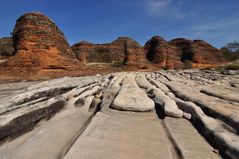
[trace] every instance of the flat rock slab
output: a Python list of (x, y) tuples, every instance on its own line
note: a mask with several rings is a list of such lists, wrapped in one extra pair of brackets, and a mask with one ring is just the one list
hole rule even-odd
[(90, 124), (84, 132), (78, 139), (63, 159), (130, 159), (160, 159), (158, 158), (167, 159), (173, 159), (175, 155), (173, 149), (172, 145), (164, 129), (163, 125), (159, 119), (156, 114), (150, 113), (143, 115), (135, 115), (135, 113), (122, 114), (112, 113), (109, 115), (99, 112), (94, 118)]
[(143, 90), (139, 88), (135, 80), (135, 76), (131, 75), (133, 76), (124, 77), (126, 78), (123, 80), (122, 86), (119, 92), (111, 106), (111, 107), (119, 110), (132, 111), (140, 111), (140, 112), (153, 110), (155, 106), (153, 100), (151, 100)]
[(238, 131), (239, 129), (239, 103), (233, 102), (229, 102), (225, 100), (215, 97), (206, 95), (206, 94), (200, 92), (200, 89), (197, 88), (200, 86), (196, 86), (192, 87), (195, 89), (191, 89), (191, 87), (185, 87), (185, 85), (176, 82), (172, 82), (168, 84), (176, 95), (177, 96), (183, 99), (183, 98), (189, 101), (193, 102), (198, 105), (204, 110), (202, 111), (208, 111), (206, 112), (212, 115), (210, 116), (215, 116), (227, 124), (228, 124)]
[(34, 104), (32, 103), (16, 110), (14, 110), (8, 113), (6, 113), (0, 116), (0, 139), (9, 138), (19, 135), (32, 129), (36, 123), (42, 119), (51, 117), (51, 116), (55, 114), (63, 108), (66, 103), (66, 101), (63, 97), (59, 96), (60, 97), (50, 98), (49, 100), (41, 102), (39, 101), (35, 101), (38, 103)]
[[(223, 89), (208, 88), (206, 89), (202, 89), (200, 92), (204, 93), (210, 96), (213, 96), (218, 98), (223, 99), (228, 101), (237, 102), (239, 103), (239, 92), (238, 92), (234, 91), (236, 92), (229, 91), (229, 90), (225, 88)], [(239, 91), (239, 89), (237, 90)]]
[(48, 121), (49, 122), (44, 123), (37, 128), (30, 132), (8, 143), (7, 143), (0, 147), (0, 159), (31, 159), (35, 158), (40, 159), (51, 159), (62, 158), (66, 152), (71, 146), (85, 128), (92, 117), (94, 113), (92, 112), (85, 111), (81, 108), (71, 108), (63, 111), (58, 114), (53, 118)]
[[(29, 86), (34, 85), (40, 82), (15, 82), (13, 83), (1, 83), (0, 86), (0, 105), (4, 103), (8, 100), (15, 95), (25, 92)], [(1, 110), (1, 106), (0, 108)]]
[(184, 159), (220, 159), (219, 155), (215, 154), (213, 151), (213, 149), (207, 142), (197, 131), (191, 124), (190, 122), (184, 119), (179, 119), (175, 120), (174, 118), (167, 117), (163, 120), (167, 128), (170, 135), (174, 141), (181, 152)]

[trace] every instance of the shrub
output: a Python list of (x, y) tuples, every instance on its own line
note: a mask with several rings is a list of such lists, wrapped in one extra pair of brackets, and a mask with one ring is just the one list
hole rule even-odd
[(124, 65), (124, 62), (118, 61), (114, 62), (110, 65), (113, 67), (120, 67)]
[(165, 70), (169, 70), (169, 67), (167, 65), (162, 68)]
[(192, 67), (192, 61), (186, 60), (184, 63), (184, 69), (191, 69)]
[(142, 65), (138, 68), (143, 70), (145, 69), (148, 69), (148, 66), (146, 65)]
[(239, 63), (232, 63), (234, 64), (230, 64), (225, 67), (225, 69), (230, 70), (239, 70)]

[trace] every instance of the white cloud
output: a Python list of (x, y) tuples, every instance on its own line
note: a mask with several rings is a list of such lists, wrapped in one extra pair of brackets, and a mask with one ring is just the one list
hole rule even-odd
[(193, 30), (202, 30), (206, 31), (215, 30), (221, 29), (225, 28), (223, 29), (228, 29), (232, 28), (237, 27), (239, 26), (239, 21), (237, 19), (239, 18), (225, 18), (223, 19), (216, 19), (213, 21), (203, 22), (200, 24), (198, 24), (192, 27)]
[(145, 12), (149, 15), (155, 17), (163, 17), (165, 16), (176, 19), (180, 19), (185, 17), (187, 13), (182, 12), (181, 6), (182, 8), (182, 4), (180, 1), (180, 3), (174, 0), (144, 0), (142, 4), (142, 6)]
[(154, 13), (152, 14), (156, 13), (160, 13), (158, 14), (162, 13), (170, 6), (171, 0), (147, 0), (145, 3), (145, 9), (150, 13)]
[(237, 32), (237, 31), (239, 27), (239, 20), (238, 22), (239, 17), (234, 16), (221, 18), (223, 17), (214, 17), (213, 19), (213, 16), (205, 19), (201, 18), (196, 20), (198, 21), (196, 22), (188, 23), (188, 25), (183, 28), (175, 33), (177, 36), (181, 36), (193, 39), (202, 39), (207, 41), (210, 43), (216, 43), (216, 45), (215, 46), (219, 48), (223, 46), (228, 42), (236, 40), (239, 40), (239, 32)]
[(237, 20), (239, 17), (229, 17), (225, 18), (220, 18), (222, 19), (213, 18), (215, 19), (210, 21), (206, 20), (205, 21), (201, 20), (200, 23), (196, 23), (186, 28), (188, 31), (192, 32), (196, 35), (201, 36), (210, 35), (215, 37), (219, 37), (223, 35), (224, 36), (227, 34), (235, 34), (239, 35), (235, 32), (239, 26), (239, 21)]

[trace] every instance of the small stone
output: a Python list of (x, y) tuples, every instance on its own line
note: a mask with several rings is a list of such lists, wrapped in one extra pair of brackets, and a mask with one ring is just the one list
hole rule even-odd
[(219, 154), (219, 150), (217, 149), (213, 149), (213, 152), (217, 154)]
[(183, 117), (189, 120), (193, 117), (192, 116), (190, 113), (183, 112)]

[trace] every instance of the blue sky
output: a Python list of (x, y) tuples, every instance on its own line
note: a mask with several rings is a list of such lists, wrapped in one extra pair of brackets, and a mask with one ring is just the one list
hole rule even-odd
[(216, 47), (220, 48), (230, 41), (239, 40), (239, 0), (83, 0), (1, 0), (0, 6), (0, 37), (9, 36), (15, 24), (16, 19), (21, 15), (27, 12), (36, 11), (42, 12), (53, 20), (64, 33), (70, 45), (83, 40), (95, 43), (103, 43), (110, 42), (121, 36), (128, 36), (136, 40), (142, 45), (154, 35), (159, 35), (163, 37), (167, 40), (180, 37), (195, 39), (202, 39), (207, 41)]

